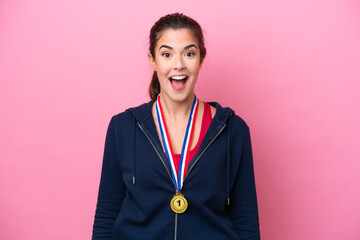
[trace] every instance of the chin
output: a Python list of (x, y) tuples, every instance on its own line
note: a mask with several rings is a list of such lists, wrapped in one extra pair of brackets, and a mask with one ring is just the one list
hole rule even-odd
[(188, 92), (190, 93), (177, 94), (172, 97), (174, 101), (180, 102), (184, 102), (193, 96), (194, 92)]

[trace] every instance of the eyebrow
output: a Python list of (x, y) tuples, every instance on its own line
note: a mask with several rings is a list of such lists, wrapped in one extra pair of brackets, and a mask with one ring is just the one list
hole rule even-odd
[[(190, 49), (188, 48), (195, 47), (197, 50), (197, 48), (195, 44), (191, 44), (186, 46), (185, 45), (184, 50)], [(165, 48), (169, 48), (167, 49), (173, 50), (173, 48), (167, 45), (161, 45), (159, 48), (159, 50), (164, 47)]]

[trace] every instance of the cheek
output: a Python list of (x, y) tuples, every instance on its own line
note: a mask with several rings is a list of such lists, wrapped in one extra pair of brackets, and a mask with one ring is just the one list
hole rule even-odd
[(166, 64), (164, 64), (160, 62), (158, 64), (157, 62), (156, 69), (158, 74), (161, 75), (166, 75), (169, 71), (170, 69), (168, 65)]
[(188, 70), (194, 74), (198, 73), (199, 72), (201, 67), (200, 58), (198, 57), (194, 59), (193, 59), (190, 61), (189, 61), (187, 66)]
[(197, 64), (193, 64), (188, 67), (189, 71), (194, 74), (198, 74), (200, 70), (201, 67), (199, 63), (195, 63)]

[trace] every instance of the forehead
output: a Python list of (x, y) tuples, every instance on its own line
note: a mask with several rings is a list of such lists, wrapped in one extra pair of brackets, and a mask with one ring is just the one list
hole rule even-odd
[(162, 45), (168, 45), (172, 47), (181, 47), (186, 46), (190, 44), (194, 44), (198, 47), (198, 44), (196, 39), (191, 31), (185, 28), (180, 28), (182, 29), (169, 29), (165, 30), (161, 33), (159, 38), (157, 42), (157, 48)]

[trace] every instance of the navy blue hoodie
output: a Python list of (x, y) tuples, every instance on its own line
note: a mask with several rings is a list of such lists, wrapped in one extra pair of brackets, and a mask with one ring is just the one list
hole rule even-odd
[(223, 108), (217, 103), (208, 103), (216, 108), (216, 113), (196, 154), (189, 164), (184, 180), (182, 192), (188, 202), (188, 208), (183, 214), (175, 214), (170, 207), (170, 202), (176, 191), (172, 177), (169, 163), (163, 151), (156, 129), (151, 110), (154, 101), (150, 101), (138, 107), (129, 109), (113, 117), (110, 122), (106, 138), (99, 192), (92, 239), (147, 240), (190, 240), (194, 239), (199, 240), (260, 240), (257, 202), (249, 128), (244, 121), (229, 108)]

